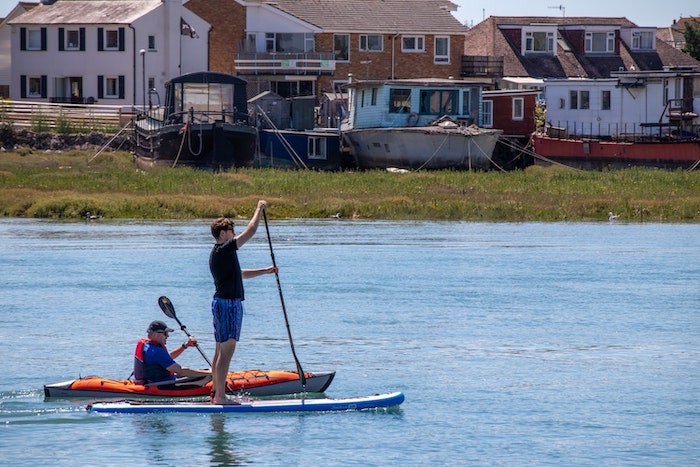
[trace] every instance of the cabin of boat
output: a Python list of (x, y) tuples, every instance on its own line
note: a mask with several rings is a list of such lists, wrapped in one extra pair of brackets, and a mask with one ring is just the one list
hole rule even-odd
[(234, 167), (249, 167), (253, 165), (256, 141), (256, 131), (249, 121), (247, 110), (246, 81), (233, 75), (213, 72), (196, 72), (177, 77), (167, 82), (164, 106), (149, 107), (136, 117), (134, 128), (135, 155), (139, 164), (144, 166), (163, 165), (172, 166), (185, 165), (208, 170), (222, 170)]
[(482, 89), (487, 83), (476, 80), (464, 80), (424, 78), (420, 79), (355, 81), (349, 85), (349, 113), (347, 122), (342, 127), (344, 139), (361, 168), (441, 169), (446, 168), (485, 169), (490, 168), (493, 151), (501, 130), (479, 128), (481, 116)]

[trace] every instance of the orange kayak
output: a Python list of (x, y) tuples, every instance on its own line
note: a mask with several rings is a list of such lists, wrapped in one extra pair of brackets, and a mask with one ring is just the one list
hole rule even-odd
[[(153, 385), (143, 385), (128, 379), (122, 380), (116, 380), (94, 376), (88, 376), (76, 379), (44, 386), (44, 393), (46, 398), (98, 397), (102, 398), (109, 397), (130, 398), (155, 398), (196, 397), (209, 396), (212, 388), (211, 381), (202, 386), (185, 382), (174, 382), (169, 384)], [(304, 392), (323, 393), (332, 381), (336, 372), (305, 373), (306, 379), (306, 385), (302, 387), (298, 373), (293, 371), (269, 370), (248, 370), (228, 373), (228, 382), (233, 394), (243, 394), (253, 396), (271, 396)]]

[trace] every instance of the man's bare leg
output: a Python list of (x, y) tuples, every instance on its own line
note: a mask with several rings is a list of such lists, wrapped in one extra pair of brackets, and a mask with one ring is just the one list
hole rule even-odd
[(212, 373), (214, 394), (212, 400), (212, 404), (232, 404), (237, 403), (226, 397), (226, 384), (231, 360), (234, 353), (237, 341), (234, 339), (230, 339), (222, 343), (216, 343), (216, 348), (213, 362), (212, 363)]

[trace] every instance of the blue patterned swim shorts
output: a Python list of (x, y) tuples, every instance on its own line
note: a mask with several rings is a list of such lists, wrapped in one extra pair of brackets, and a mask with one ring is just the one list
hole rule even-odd
[(225, 299), (214, 297), (212, 303), (212, 310), (215, 341), (221, 343), (231, 339), (239, 341), (242, 323), (243, 313), (243, 305), (241, 299)]

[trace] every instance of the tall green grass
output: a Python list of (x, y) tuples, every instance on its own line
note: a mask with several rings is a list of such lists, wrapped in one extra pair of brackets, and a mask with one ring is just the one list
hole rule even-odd
[(189, 219), (224, 216), (248, 218), (258, 199), (265, 198), (270, 204), (268, 215), (273, 218), (324, 218), (340, 213), (344, 218), (509, 221), (606, 221), (609, 210), (619, 215), (621, 221), (700, 222), (700, 173), (643, 169), (598, 172), (572, 170), (559, 167), (531, 167), (524, 171), (496, 172), (439, 171), (400, 173), (377, 171), (320, 172), (267, 169), (241, 169), (218, 173), (205, 172), (185, 167), (137, 170), (130, 153), (104, 153), (96, 157), (89, 153), (73, 152), (62, 154), (33, 153), (26, 151), (0, 154), (0, 215), (7, 217), (25, 217), (79, 219), (89, 212), (108, 218)]

